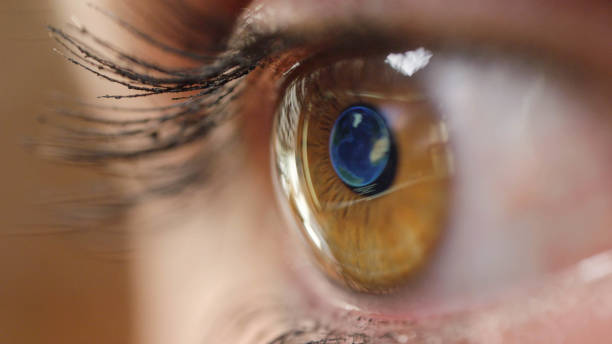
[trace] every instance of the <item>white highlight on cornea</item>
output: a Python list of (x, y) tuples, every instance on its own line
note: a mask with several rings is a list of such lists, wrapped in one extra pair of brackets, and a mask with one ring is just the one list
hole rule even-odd
[(385, 156), (387, 152), (388, 152), (390, 147), (390, 143), (388, 137), (382, 137), (378, 139), (377, 139), (374, 144), (369, 156), (369, 159), (372, 164), (376, 163)]
[(354, 113), (356, 114), (353, 114), (353, 122), (352, 124), (353, 128), (357, 128), (361, 122), (362, 120), (362, 114), (358, 113)]
[(420, 46), (420, 48), (402, 53), (391, 53), (386, 57), (385, 62), (394, 69), (404, 75), (411, 76), (419, 70), (428, 65), (430, 59), (433, 55), (431, 52)]

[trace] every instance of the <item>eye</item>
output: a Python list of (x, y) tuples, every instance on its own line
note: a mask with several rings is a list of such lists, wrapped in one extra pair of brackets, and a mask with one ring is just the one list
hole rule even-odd
[[(403, 53), (391, 52), (377, 56), (356, 57), (329, 62), (307, 61), (288, 82), (278, 107), (272, 143), (273, 157), (281, 198), (319, 267), (330, 279), (353, 290), (377, 294), (394, 293), (418, 303), (443, 303), (441, 299), (460, 300), (503, 290), (508, 284), (531, 281), (608, 248), (611, 242), (604, 224), (607, 216), (601, 209), (612, 204), (610, 196), (596, 190), (595, 185), (606, 183), (610, 165), (604, 161), (612, 146), (607, 131), (611, 120), (601, 114), (609, 110), (605, 97), (600, 97), (589, 82), (532, 59), (494, 51), (480, 53), (446, 50), (434, 53), (422, 48)], [(571, 194), (586, 189), (591, 190), (580, 207), (571, 201)], [(588, 212), (598, 219), (581, 228), (581, 235), (571, 234)]]
[[(388, 292), (416, 273), (427, 260), (438, 239), (447, 215), (450, 188), (449, 175), (449, 150), (444, 123), (428, 102), (418, 84), (395, 70), (381, 59), (361, 58), (335, 63), (328, 67), (321, 68), (295, 80), (287, 89), (278, 117), (276, 151), (281, 180), (304, 226), (304, 233), (312, 244), (317, 256), (330, 275), (357, 290), (373, 292)], [(296, 135), (284, 136), (289, 131)]]

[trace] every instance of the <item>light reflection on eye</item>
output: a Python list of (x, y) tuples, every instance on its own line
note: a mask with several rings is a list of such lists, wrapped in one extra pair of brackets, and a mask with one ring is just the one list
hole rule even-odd
[(386, 56), (385, 62), (397, 71), (406, 76), (411, 76), (419, 70), (427, 66), (432, 56), (431, 52), (421, 47), (415, 50), (405, 52), (400, 54), (392, 53)]
[[(355, 290), (379, 293), (393, 292), (412, 304), (444, 304), (492, 293), (514, 283), (533, 280), (612, 246), (605, 224), (612, 197), (596, 190), (596, 185), (605, 185), (611, 168), (605, 157), (612, 153), (609, 134), (611, 119), (596, 112), (607, 107), (591, 95), (586, 85), (569, 82), (570, 78), (545, 65), (526, 59), (490, 52), (481, 55), (446, 51), (432, 54), (423, 48), (409, 52), (376, 57), (347, 59), (301, 73), (290, 82), (279, 106), (273, 140), (273, 150), (282, 201), (289, 205), (298, 226), (313, 249), (315, 258), (327, 275)], [(369, 194), (355, 189), (338, 171), (330, 156), (330, 137), (339, 118), (354, 106), (365, 106), (379, 112), (388, 125), (397, 147), (397, 175), (387, 189)], [(571, 201), (571, 195), (586, 188), (590, 190), (579, 207)], [(400, 309), (407, 304), (401, 302), (394, 306)]]

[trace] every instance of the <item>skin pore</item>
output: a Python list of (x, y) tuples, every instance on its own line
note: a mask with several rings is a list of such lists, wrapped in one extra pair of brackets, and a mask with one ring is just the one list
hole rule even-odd
[[(571, 262), (569, 268), (531, 289), (507, 295), (493, 303), (433, 316), (422, 316), (409, 310), (392, 316), (373, 307), (359, 307), (343, 298), (344, 291), (325, 283), (302, 244), (291, 235), (278, 207), (271, 178), (269, 142), (282, 73), (309, 49), (333, 46), (353, 30), (366, 37), (373, 32), (395, 43), (437, 44), (441, 41), (468, 46), (483, 45), (510, 46), (545, 59), (566, 60), (580, 72), (607, 85), (612, 75), (611, 12), (609, 1), (540, 2), (483, 0), (479, 1), (313, 1), (279, 0), (240, 1), (188, 0), (200, 14), (218, 19), (216, 24), (201, 30), (211, 35), (181, 35), (177, 37), (200, 37), (203, 46), (210, 47), (212, 42), (227, 41), (230, 46), (239, 46), (252, 37), (275, 35), (292, 44), (247, 76), (243, 92), (239, 96), (240, 114), (207, 137), (206, 144), (213, 144), (227, 133), (239, 132), (237, 142), (212, 161), (215, 166), (205, 184), (190, 185), (190, 192), (137, 202), (123, 219), (128, 252), (121, 257), (127, 269), (128, 296), (116, 304), (109, 302), (107, 308), (92, 308), (91, 322), (127, 321), (129, 325), (117, 329), (131, 334), (119, 338), (128, 342), (154, 344), (179, 343), (385, 343), (605, 343), (612, 335), (612, 275), (609, 268), (612, 258), (604, 252), (591, 261)], [(146, 56), (161, 64), (178, 68), (194, 64), (160, 51), (114, 27), (112, 23), (84, 5), (57, 2), (61, 13), (76, 14), (82, 24), (137, 56)], [(150, 17), (164, 18), (165, 6), (117, 5), (112, 2), (96, 2), (147, 32), (158, 32), (162, 40), (184, 48), (197, 46), (193, 38), (176, 41), (177, 34), (166, 32), (173, 21), (146, 21), (132, 11), (144, 6)], [(86, 95), (125, 94), (124, 88), (97, 81), (87, 72), (77, 75)], [(50, 320), (60, 314), (69, 321), (75, 314), (61, 312), (61, 303), (44, 315)], [(91, 298), (104, 297), (104, 288), (82, 284), (93, 291)], [(66, 333), (59, 333), (60, 343), (82, 342)], [(136, 99), (119, 105), (142, 106), (150, 104), (148, 99)], [(49, 298), (67, 299), (69, 293), (59, 287)], [(155, 106), (166, 105), (171, 97), (157, 98)], [(90, 331), (98, 339), (101, 327), (93, 324)], [(134, 187), (133, 181), (120, 181), (127, 188)], [(117, 313), (128, 314), (127, 319), (115, 318)], [(78, 260), (79, 252), (74, 257), (57, 259)], [(66, 245), (83, 246), (80, 241)], [(593, 265), (601, 269), (593, 274)], [(52, 268), (62, 270), (61, 263)]]

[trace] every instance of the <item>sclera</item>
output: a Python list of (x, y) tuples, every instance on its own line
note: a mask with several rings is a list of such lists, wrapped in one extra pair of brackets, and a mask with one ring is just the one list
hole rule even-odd
[[(273, 157), (280, 188), (303, 235), (321, 266), (329, 277), (357, 291), (376, 293), (389, 293), (409, 280), (430, 258), (446, 223), (451, 187), (452, 164), (446, 127), (442, 119), (435, 113), (415, 81), (395, 71), (378, 59), (355, 59), (336, 63), (295, 78), (286, 88), (275, 122), (273, 142)], [(364, 196), (352, 191), (337, 176), (330, 161), (328, 147), (333, 124), (342, 111), (353, 104), (368, 104), (378, 109), (385, 118), (394, 136), (397, 152), (397, 169), (393, 184), (386, 190), (373, 196)]]

